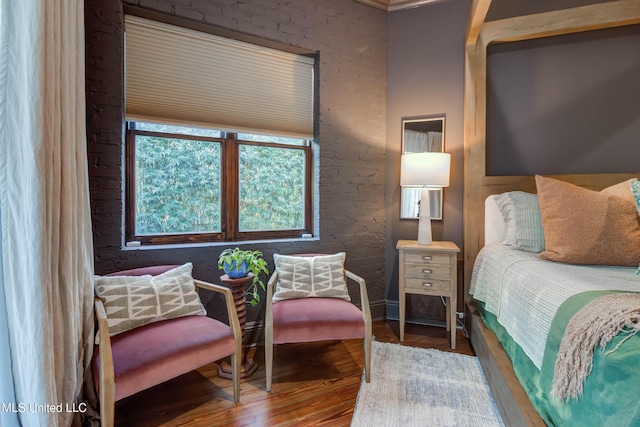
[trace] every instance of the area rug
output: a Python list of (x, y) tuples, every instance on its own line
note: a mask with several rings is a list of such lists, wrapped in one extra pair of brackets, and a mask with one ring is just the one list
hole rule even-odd
[(500, 414), (496, 406), (479, 363), (476, 357), (427, 349), (415, 348), (396, 344), (382, 343), (374, 341), (372, 345), (371, 382), (367, 384), (363, 379), (358, 395), (351, 427), (383, 426), (387, 427), (398, 426), (406, 427), (415, 426), (449, 426), (453, 427), (470, 426), (504, 426)]

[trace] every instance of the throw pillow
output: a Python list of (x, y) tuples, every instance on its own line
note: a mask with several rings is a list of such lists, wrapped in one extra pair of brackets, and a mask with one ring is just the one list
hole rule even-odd
[(628, 181), (607, 188), (599, 192), (590, 190), (561, 181), (536, 175), (536, 182), (542, 215), (546, 248), (540, 255), (541, 259), (577, 264), (634, 266), (640, 264), (640, 226), (638, 215)]
[[(640, 182), (636, 179), (632, 179), (631, 182), (631, 187), (635, 202), (637, 210), (640, 216)], [(635, 274), (640, 276), (640, 265)]]
[(207, 315), (199, 299), (192, 276), (192, 264), (188, 263), (156, 276), (95, 276), (95, 293), (102, 300), (106, 313), (111, 336), (154, 322), (190, 315)]
[(545, 248), (544, 233), (542, 223), (542, 217), (539, 203), (537, 195), (520, 191), (514, 191), (501, 194), (494, 198), (501, 211), (507, 226), (505, 239), (502, 243), (509, 246), (514, 249), (537, 253), (542, 252)]
[(631, 188), (636, 208), (640, 216), (640, 182), (636, 179), (632, 179), (630, 183)]
[(346, 253), (342, 252), (334, 255), (324, 255), (305, 257), (274, 254), (274, 260), (275, 268), (278, 273), (278, 280), (272, 302), (288, 299), (311, 297), (322, 297), (339, 298), (351, 301), (345, 280), (344, 267)]

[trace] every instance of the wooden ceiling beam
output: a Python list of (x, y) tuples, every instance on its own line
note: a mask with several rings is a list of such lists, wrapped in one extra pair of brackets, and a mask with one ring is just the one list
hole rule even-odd
[(640, 24), (640, 0), (618, 0), (616, 1), (578, 7), (487, 22), (482, 26), (481, 37), (486, 43), (519, 41), (580, 32), (598, 29), (602, 29), (636, 24)]
[(491, 3), (491, 0), (473, 0), (470, 11), (466, 31), (466, 44), (473, 46), (476, 44)]

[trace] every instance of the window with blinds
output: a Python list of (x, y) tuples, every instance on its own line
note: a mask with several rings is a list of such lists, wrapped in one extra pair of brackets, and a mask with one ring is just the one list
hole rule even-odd
[(314, 58), (282, 51), (131, 15), (125, 15), (125, 88), (127, 131), (126, 146), (126, 239), (128, 245), (181, 243), (300, 237), (313, 232), (313, 189)]

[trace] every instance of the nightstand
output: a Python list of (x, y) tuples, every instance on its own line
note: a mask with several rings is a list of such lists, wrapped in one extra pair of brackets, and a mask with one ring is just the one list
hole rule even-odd
[(454, 242), (435, 241), (430, 245), (420, 245), (414, 240), (399, 240), (396, 247), (399, 251), (399, 301), (400, 341), (404, 341), (404, 329), (406, 305), (406, 294), (441, 296), (448, 299), (446, 307), (446, 326), (451, 335), (451, 348), (455, 349), (456, 339), (457, 274), (457, 254), (461, 250)]

